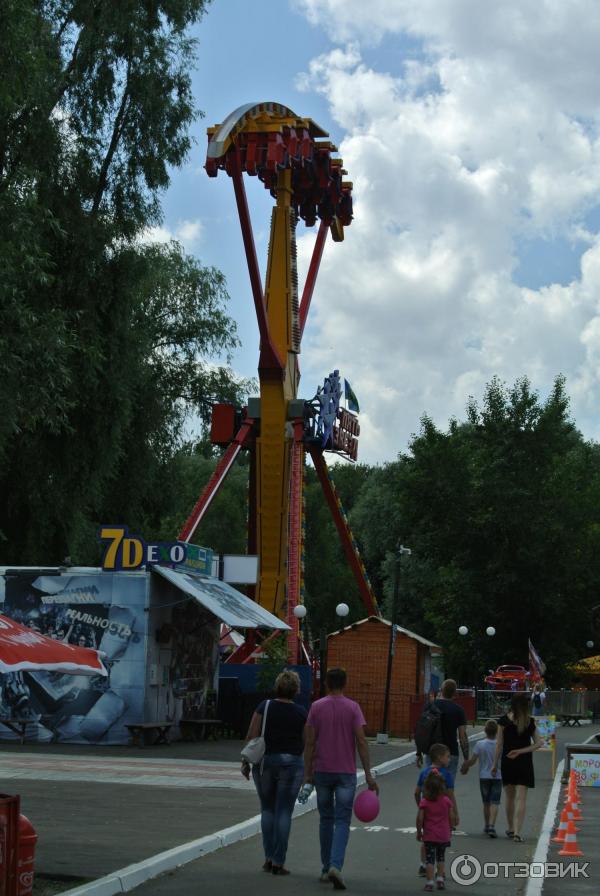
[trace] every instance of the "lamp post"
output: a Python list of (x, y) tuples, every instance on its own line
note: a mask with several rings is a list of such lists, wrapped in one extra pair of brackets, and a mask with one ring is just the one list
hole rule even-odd
[[(320, 664), (320, 697), (325, 696), (325, 675), (327, 668), (327, 633), (325, 628), (322, 628), (320, 635), (319, 666)], [(336, 614), (341, 620), (349, 614), (349, 607), (346, 603), (340, 602), (335, 609)]]
[(586, 647), (591, 650), (594, 646), (594, 641), (590, 640), (589, 639), (586, 643)]
[(376, 743), (387, 743), (389, 739), (388, 730), (388, 716), (393, 658), (395, 650), (395, 637), (397, 629), (396, 621), (398, 609), (400, 570), (401, 559), (403, 555), (410, 556), (412, 552), (410, 548), (404, 546), (399, 544), (395, 555), (394, 564), (394, 570), (393, 593), (390, 634), (387, 665), (382, 725), (382, 730), (377, 734)]
[[(327, 633), (326, 628), (322, 627), (320, 631), (319, 642), (319, 673), (320, 677), (319, 688), (319, 693), (321, 697), (325, 694), (325, 674), (327, 663)], [(346, 603), (342, 602), (335, 607), (336, 615), (342, 619), (346, 617), (350, 612), (349, 607)], [(298, 604), (293, 610), (294, 616), (299, 620), (305, 619), (307, 613), (306, 606)]]

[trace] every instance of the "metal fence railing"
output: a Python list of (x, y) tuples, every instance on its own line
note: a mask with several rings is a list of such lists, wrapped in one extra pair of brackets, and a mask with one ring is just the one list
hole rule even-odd
[[(596, 690), (579, 691), (563, 690), (546, 691), (546, 698), (544, 703), (543, 712), (548, 715), (578, 717), (582, 719), (589, 718), (593, 720), (600, 720), (600, 691)], [(478, 689), (476, 693), (477, 717), (480, 720), (499, 717), (510, 709), (511, 700), (515, 692), (511, 691), (489, 690)], [(531, 692), (516, 692), (527, 693), (531, 696)]]

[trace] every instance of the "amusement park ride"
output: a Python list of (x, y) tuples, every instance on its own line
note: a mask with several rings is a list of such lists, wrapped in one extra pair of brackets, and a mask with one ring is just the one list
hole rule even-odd
[[(336, 243), (344, 240), (344, 229), (352, 221), (352, 184), (342, 179), (346, 173), (326, 132), (310, 119), (298, 117), (287, 107), (271, 102), (242, 106), (227, 117), (223, 123), (208, 129), (209, 140), (205, 169), (211, 178), (224, 170), (233, 183), (260, 336), (259, 373), (260, 398), (251, 399), (241, 413), (232, 406), (215, 405), (210, 438), (226, 450), (178, 537), (188, 543), (241, 450), (250, 453), (248, 552), (259, 556), (259, 578), (253, 595), (258, 603), (290, 624), (289, 655), (293, 663), (306, 658), (293, 608), (302, 602), (303, 482), (306, 451), (310, 454), (368, 614), (378, 615), (377, 603), (322, 454), (329, 449), (355, 460), (359, 428), (356, 416), (340, 407), (340, 372), (333, 371), (311, 401), (297, 398), (300, 378), (298, 355), (328, 231)], [(265, 290), (263, 289), (244, 184), (243, 175), (257, 176), (276, 201), (272, 214)], [(299, 300), (296, 258), (296, 225), (301, 218), (307, 227), (319, 226), (302, 295)], [(249, 638), (230, 660), (243, 663), (255, 655), (257, 644)]]

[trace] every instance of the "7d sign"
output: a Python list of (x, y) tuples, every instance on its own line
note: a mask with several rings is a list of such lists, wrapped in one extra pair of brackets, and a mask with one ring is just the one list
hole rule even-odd
[(171, 565), (184, 563), (187, 555), (187, 544), (176, 542), (146, 543), (141, 537), (130, 535), (127, 526), (102, 526), (99, 533), (99, 539), (106, 544), (101, 568), (111, 571), (137, 569), (148, 564), (167, 564)]

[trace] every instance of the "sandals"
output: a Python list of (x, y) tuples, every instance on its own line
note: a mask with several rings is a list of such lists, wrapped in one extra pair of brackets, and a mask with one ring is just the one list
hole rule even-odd
[(514, 836), (514, 831), (512, 831), (506, 830), (505, 832), (506, 836), (510, 839), (513, 839), (515, 835)]
[(513, 842), (522, 843), (526, 842), (525, 841), (525, 840), (521, 835), (517, 834), (513, 834)]

